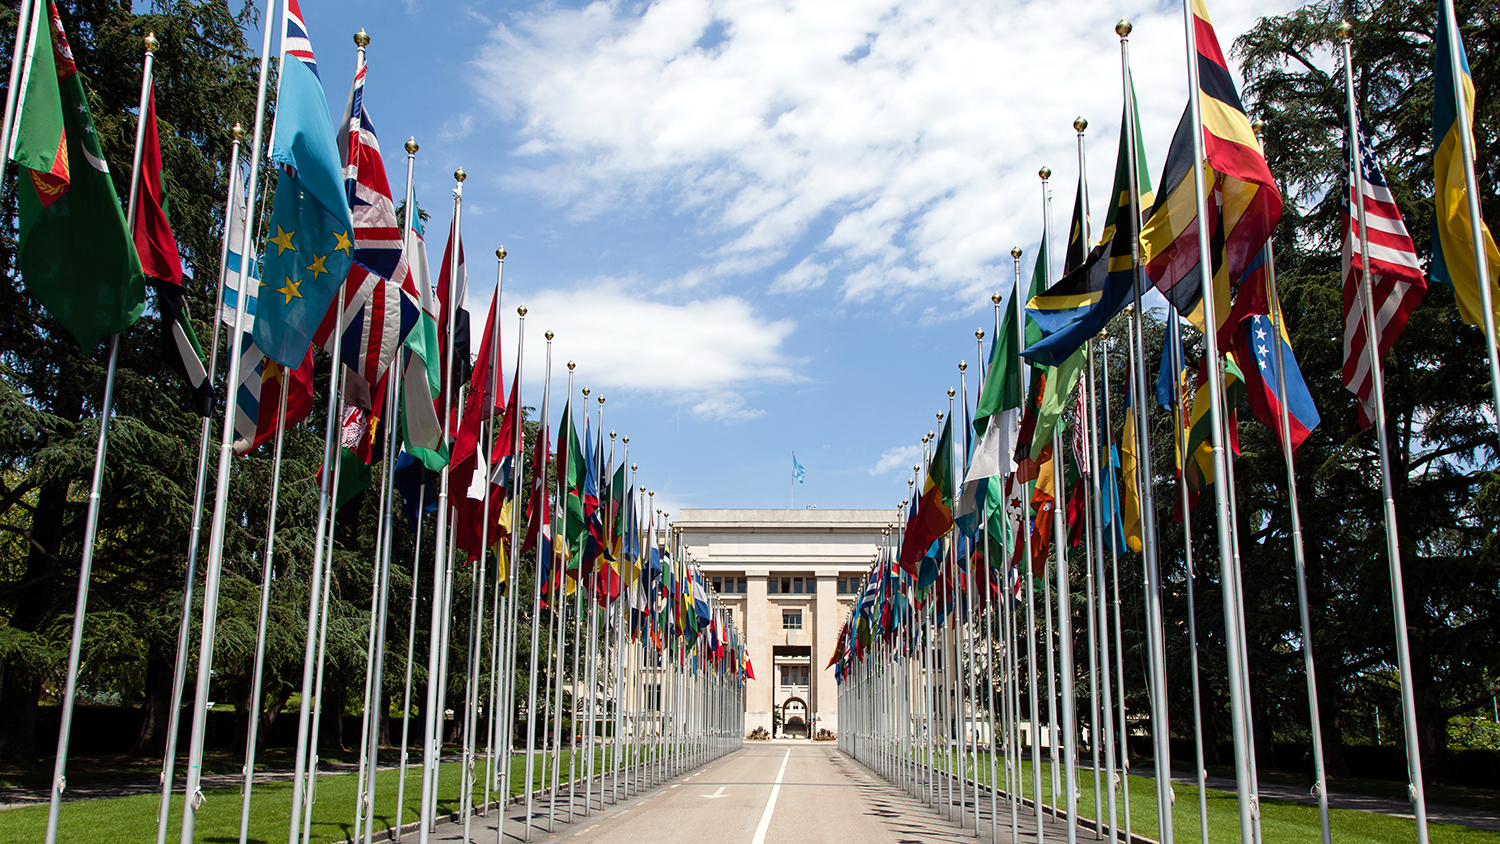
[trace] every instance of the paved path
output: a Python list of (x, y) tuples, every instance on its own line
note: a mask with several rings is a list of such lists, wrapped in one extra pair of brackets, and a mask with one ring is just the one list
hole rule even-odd
[[(1430, 802), (1426, 803), (1429, 822), (1451, 824), (1492, 831), (1500, 831), (1500, 813), (1477, 808)], [(1351, 809), (1412, 819), (1414, 815), (1411, 803), (1382, 797), (1355, 793), (1329, 791), (1329, 808)], [(1316, 805), (1318, 801), (1306, 787), (1260, 782), (1259, 793), (1264, 798)], [(1207, 788), (1236, 793), (1236, 784), (1233, 779), (1209, 776), (1206, 780)], [(1192, 775), (1174, 773), (1173, 780), (1175, 784), (1189, 786), (1192, 794), (1196, 794), (1197, 779)], [(1179, 787), (1178, 800), (1186, 796)]]
[[(988, 819), (982, 818), (979, 831), (961, 829), (828, 744), (754, 743), (645, 793), (592, 812), (570, 824), (558, 820), (549, 833), (544, 802), (534, 814), (533, 841), (607, 842), (615, 844), (792, 844), (855, 841), (865, 844), (983, 844), (992, 840)], [(521, 840), (525, 811), (512, 805), (506, 815), (505, 841)], [(474, 818), (471, 833), (475, 841), (494, 841), (494, 814), (487, 818)], [(441, 824), (435, 841), (462, 842), (461, 823)], [(1012, 844), (1008, 806), (1001, 801), (999, 841)], [(1019, 818), (1022, 842), (1035, 842), (1033, 828), (1025, 816)], [(1047, 840), (1065, 840), (1065, 831), (1048, 818)]]

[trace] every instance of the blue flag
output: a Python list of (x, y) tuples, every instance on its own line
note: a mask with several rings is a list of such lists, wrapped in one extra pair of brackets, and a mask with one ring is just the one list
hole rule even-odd
[(263, 278), (258, 298), (254, 337), (263, 354), (287, 367), (298, 366), (349, 271), (353, 253), (352, 224), (338, 152), (324, 90), (316, 74), (309, 45), (304, 59), (299, 51), (289, 51), (281, 72), (271, 158), (280, 167), (265, 251)]
[(795, 481), (799, 483), (804, 482), (805, 472), (805, 468), (797, 461), (793, 451), (792, 458), (792, 476)]

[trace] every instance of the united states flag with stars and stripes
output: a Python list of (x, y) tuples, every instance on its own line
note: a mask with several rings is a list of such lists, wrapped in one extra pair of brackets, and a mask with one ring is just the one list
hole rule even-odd
[(1349, 167), (1346, 175), (1348, 200), (1344, 213), (1343, 277), (1344, 349), (1342, 377), (1344, 387), (1357, 395), (1361, 427), (1368, 427), (1374, 419), (1373, 384), (1362, 295), (1364, 258), (1368, 257), (1378, 353), (1382, 360), (1394, 343), (1427, 290), (1425, 277), (1410, 237), (1389, 188), (1356, 116), (1354, 120), (1359, 135), (1366, 237), (1361, 239), (1352, 158), (1345, 149)]

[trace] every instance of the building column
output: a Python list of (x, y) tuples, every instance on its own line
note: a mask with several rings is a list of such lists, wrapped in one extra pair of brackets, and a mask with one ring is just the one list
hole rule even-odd
[(764, 569), (746, 571), (747, 588), (745, 606), (745, 633), (748, 651), (757, 679), (747, 681), (745, 727), (747, 733), (759, 726), (771, 731), (771, 710), (775, 668), (773, 664), (768, 613), (768, 583), (769, 571)]
[(834, 650), (840, 624), (836, 574), (825, 574), (817, 576), (814, 628), (812, 640), (810, 673), (810, 715), (816, 716), (816, 728), (837, 732), (837, 688), (832, 667), (826, 665)]

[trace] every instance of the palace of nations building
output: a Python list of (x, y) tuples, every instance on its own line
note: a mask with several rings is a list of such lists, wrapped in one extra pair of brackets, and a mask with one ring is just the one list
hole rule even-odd
[(823, 729), (838, 732), (837, 690), (830, 662), (840, 629), (851, 611), (882, 539), (882, 532), (894, 518), (893, 510), (803, 510), (781, 509), (737, 510), (682, 509), (673, 522), (681, 552), (700, 567), (710, 587), (717, 591), (747, 645), (756, 679), (747, 683), (745, 729), (773, 728), (773, 710), (777, 735), (805, 736)]

